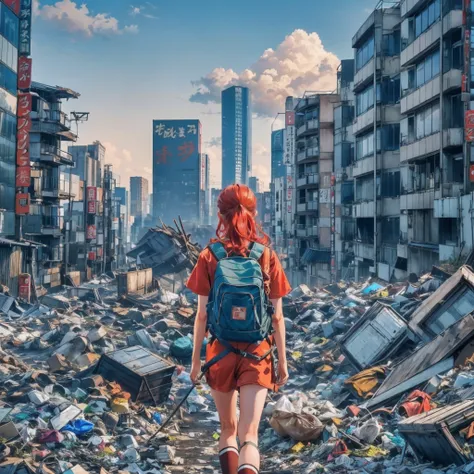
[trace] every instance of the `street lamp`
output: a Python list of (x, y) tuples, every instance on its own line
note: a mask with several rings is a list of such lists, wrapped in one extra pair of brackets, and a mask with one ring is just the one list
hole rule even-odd
[(276, 121), (280, 115), (285, 115), (285, 113), (283, 112), (278, 112), (275, 117), (271, 125), (271, 130), (272, 134), (274, 130), (274, 125)]

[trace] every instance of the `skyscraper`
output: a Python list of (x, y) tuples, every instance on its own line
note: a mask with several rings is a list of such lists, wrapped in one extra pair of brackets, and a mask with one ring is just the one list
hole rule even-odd
[(148, 201), (149, 197), (148, 186), (148, 180), (142, 177), (130, 177), (130, 195), (131, 209), (130, 214), (135, 217), (146, 217), (148, 209)]
[(285, 129), (280, 130), (272, 131), (271, 138), (271, 182), (273, 183), (276, 178), (281, 177), (286, 175), (286, 167), (284, 163), (284, 137)]
[(227, 89), (222, 92), (222, 188), (234, 183), (247, 184), (252, 165), (251, 153), (252, 145), (252, 127), (251, 94), (249, 88), (234, 86)]
[(261, 193), (262, 183), (261, 183), (259, 178), (257, 177), (250, 177), (249, 180), (249, 187), (254, 193), (255, 194)]
[(153, 120), (153, 208), (154, 216), (157, 223), (161, 218), (166, 225), (173, 225), (173, 221), (179, 217), (184, 221), (194, 223), (200, 223), (203, 208), (201, 203), (205, 196), (203, 189), (204, 182), (208, 176), (206, 166), (207, 160), (205, 155), (201, 153), (201, 125), (199, 120)]

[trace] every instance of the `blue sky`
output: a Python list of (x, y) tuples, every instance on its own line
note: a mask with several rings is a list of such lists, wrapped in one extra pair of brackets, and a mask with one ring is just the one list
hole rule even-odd
[(90, 121), (80, 126), (80, 143), (101, 140), (107, 146), (107, 161), (113, 163), (116, 172), (122, 176), (122, 185), (128, 185), (129, 176), (142, 175), (151, 180), (152, 156), (152, 119), (199, 118), (203, 125), (204, 145), (211, 155), (213, 181), (217, 183), (220, 178), (220, 106), (217, 102), (221, 88), (238, 83), (252, 88), (256, 114), (254, 121), (253, 142), (255, 173), (268, 183), (269, 171), (270, 128), (275, 112), (283, 109), (285, 93), (298, 94), (310, 89), (332, 90), (337, 59), (352, 57), (351, 38), (375, 5), (374, 0), (241, 0), (237, 1), (219, 0), (156, 0), (131, 2), (123, 0), (85, 0), (81, 3), (70, 0), (40, 0), (33, 25), (33, 76), (35, 81), (68, 87), (81, 93), (79, 100), (65, 104), (65, 110), (90, 111)]

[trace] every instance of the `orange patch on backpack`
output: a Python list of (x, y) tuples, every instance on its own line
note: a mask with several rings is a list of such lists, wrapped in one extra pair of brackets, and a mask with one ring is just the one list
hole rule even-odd
[(245, 307), (239, 307), (233, 306), (232, 309), (232, 319), (234, 320), (245, 321), (246, 319), (246, 311), (247, 311)]

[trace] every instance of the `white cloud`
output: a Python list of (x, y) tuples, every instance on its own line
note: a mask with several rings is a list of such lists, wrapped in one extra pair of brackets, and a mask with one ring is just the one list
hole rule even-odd
[(253, 146), (252, 165), (252, 175), (258, 177), (263, 184), (265, 189), (267, 188), (271, 178), (270, 173), (270, 168), (268, 165), (270, 161), (270, 156), (271, 152), (263, 143), (258, 143)]
[(152, 14), (147, 12), (146, 9), (148, 7), (155, 9), (157, 8), (152, 6), (147, 2), (147, 6), (143, 6), (138, 6), (140, 7), (134, 6), (132, 4), (130, 14), (132, 16), (142, 16), (149, 19), (157, 19), (158, 17)]
[(221, 90), (234, 85), (240, 85), (248, 87), (252, 90), (253, 111), (262, 116), (271, 116), (282, 110), (287, 96), (301, 97), (305, 91), (331, 91), (335, 89), (337, 68), (340, 62), (336, 55), (327, 51), (324, 47), (318, 34), (298, 29), (285, 38), (283, 42), (274, 50), (270, 48), (264, 51), (258, 60), (248, 68), (239, 73), (233, 70), (220, 67), (216, 68), (204, 77), (192, 83), (198, 90), (191, 96), (190, 101), (207, 104), (212, 102), (219, 103), (221, 99)]
[(129, 25), (124, 28), (120, 28), (118, 20), (114, 17), (106, 13), (98, 13), (93, 15), (85, 3), (81, 4), (80, 6), (71, 0), (61, 0), (52, 5), (44, 5), (42, 8), (37, 1), (36, 8), (37, 15), (46, 21), (50, 21), (66, 31), (83, 35), (87, 37), (91, 37), (95, 35), (101, 35), (105, 36), (126, 33), (137, 33), (138, 29), (137, 25)]

